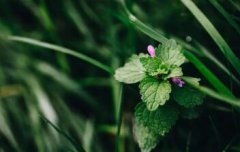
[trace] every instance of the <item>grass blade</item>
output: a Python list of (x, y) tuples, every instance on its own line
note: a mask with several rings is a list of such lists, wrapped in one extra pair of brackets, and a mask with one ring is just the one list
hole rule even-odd
[(230, 97), (234, 97), (234, 96), (230, 90), (213, 74), (199, 59), (190, 52), (189, 51), (185, 51), (184, 53), (185, 57), (191, 61), (194, 65), (205, 77), (215, 88), (217, 90), (221, 93), (226, 95)]
[(240, 76), (240, 61), (234, 53), (230, 47), (217, 30), (209, 20), (197, 6), (190, 0), (181, 0), (182, 2), (190, 11), (204, 28), (212, 38), (218, 46), (219, 48), (238, 73)]
[(229, 1), (236, 9), (236, 10), (240, 11), (240, 6), (233, 0), (229, 0)]
[(240, 33), (240, 27), (235, 20), (233, 20), (227, 11), (221, 6), (217, 0), (209, 0), (210, 2), (222, 15), (229, 23), (237, 32), (239, 35)]
[(89, 63), (107, 72), (112, 74), (113, 72), (113, 70), (109, 67), (98, 61), (85, 55), (73, 50), (71, 50), (67, 48), (60, 46), (44, 42), (43, 42), (29, 38), (17, 36), (9, 36), (8, 38), (13, 41), (25, 43), (41, 47), (53, 50), (59, 52), (67, 54), (73, 56)]
[(136, 18), (136, 17), (131, 14), (129, 15), (129, 19), (133, 25), (139, 29), (139, 30), (147, 35), (152, 38), (162, 43), (165, 43), (163, 42), (167, 41), (167, 37), (166, 39), (161, 33), (146, 25), (142, 22)]
[(118, 98), (120, 103), (119, 104), (119, 110), (117, 111), (118, 113), (117, 125), (116, 140), (115, 152), (119, 152), (120, 150), (118, 149), (121, 149), (120, 145), (121, 141), (121, 137), (120, 136), (122, 123), (123, 113), (123, 87), (121, 86), (119, 90), (119, 98)]
[(142, 22), (136, 17), (128, 10), (124, 1), (125, 0), (119, 0), (120, 3), (127, 14), (128, 18), (128, 19), (130, 22), (131, 23), (139, 30), (150, 37), (158, 41), (159, 42), (163, 43), (167, 41), (168, 39), (162, 34), (156, 30), (155, 30), (151, 27), (147, 25)]
[[(42, 74), (43, 74), (49, 78), (51, 78), (64, 87), (73, 93), (77, 94), (80, 97), (89, 105), (92, 107), (97, 108), (95, 109), (99, 108), (99, 105), (97, 101), (85, 90), (83, 88), (78, 82), (76, 82), (66, 75), (65, 73), (61, 72), (52, 66), (47, 63), (39, 61), (33, 63), (37, 70)], [(57, 74), (57, 78), (56, 76)]]
[(85, 150), (81, 147), (83, 146), (81, 146), (74, 140), (66, 133), (61, 129), (59, 128), (50, 121), (44, 117), (42, 116), (41, 118), (48, 124), (52, 127), (59, 133), (65, 137), (70, 143), (71, 141), (71, 143), (78, 151), (79, 152), (85, 152)]
[(203, 86), (198, 86), (193, 83), (190, 81), (189, 81), (188, 77), (182, 77), (182, 79), (188, 83), (190, 85), (204, 93), (214, 98), (227, 103), (240, 108), (240, 100), (232, 97), (227, 96), (223, 94), (220, 94), (207, 87)]
[[(201, 57), (205, 57), (207, 58), (216, 65), (224, 72), (230, 76), (237, 84), (240, 84), (240, 82), (231, 72), (222, 62), (218, 59), (206, 48), (199, 43), (195, 41), (196, 47), (193, 46), (189, 44), (178, 38), (175, 38), (179, 43), (180, 44), (189, 51), (190, 51), (195, 54)], [(200, 50), (198, 51), (195, 50)]]
[(230, 70), (218, 59), (207, 49), (205, 47), (198, 43), (196, 43), (197, 47), (201, 50), (206, 57), (214, 63), (221, 69), (223, 69), (221, 70), (230, 76), (228, 77), (230, 77), (238, 84), (240, 84), (240, 81), (235, 77), (237, 76), (234, 76)]
[[(0, 109), (0, 130), (1, 134), (7, 138), (13, 147), (17, 150), (21, 151), (19, 146), (16, 140), (15, 139), (14, 135), (10, 128), (10, 126), (7, 119), (8, 118), (5, 110), (2, 104), (1, 104)], [(2, 100), (0, 100), (0, 102), (2, 102)]]

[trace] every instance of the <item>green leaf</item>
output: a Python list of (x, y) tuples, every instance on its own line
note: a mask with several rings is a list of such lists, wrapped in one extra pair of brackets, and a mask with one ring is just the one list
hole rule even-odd
[(144, 126), (144, 127), (148, 127), (150, 130), (156, 134), (162, 135), (163, 136), (167, 133), (169, 132), (172, 127), (176, 122), (178, 118), (179, 112), (179, 108), (174, 105), (169, 103), (165, 105), (158, 108), (157, 110), (153, 111), (149, 111), (145, 104), (143, 103), (141, 103), (137, 105), (135, 109), (135, 114), (136, 120)]
[(152, 77), (146, 77), (141, 81), (139, 86), (140, 90), (140, 95), (141, 93), (143, 102), (146, 102), (147, 108), (151, 111), (152, 111), (156, 110), (159, 106), (160, 105), (164, 105), (166, 101), (170, 98), (170, 95), (169, 95), (171, 91), (171, 85), (168, 80), (162, 81), (158, 80)]
[(176, 43), (176, 41), (172, 39), (170, 39), (161, 45), (156, 49), (156, 53), (157, 57), (159, 57), (162, 62), (169, 65), (174, 65), (179, 66), (184, 63), (185, 59), (185, 58), (182, 52), (182, 47)]
[(182, 76), (183, 75), (182, 68), (180, 67), (173, 67), (171, 71), (169, 72), (171, 73), (165, 76), (163, 76), (164, 81), (165, 80), (169, 78)]
[(201, 84), (199, 83), (201, 79), (199, 78), (189, 77), (185, 77), (183, 78), (187, 78), (189, 83), (199, 86)]
[(165, 65), (162, 64), (160, 59), (158, 58), (146, 57), (148, 58), (140, 58), (140, 60), (142, 64), (150, 76), (155, 76), (161, 74), (167, 74), (170, 68), (169, 66)]
[[(206, 95), (199, 91), (194, 88), (187, 85), (181, 88), (179, 87), (175, 87), (173, 93), (172, 92), (174, 100), (178, 103), (178, 104), (187, 108), (191, 108), (197, 106), (197, 105), (201, 105), (205, 96)], [(191, 81), (191, 83), (197, 86), (199, 86), (199, 83), (200, 79), (196, 78), (189, 77), (189, 81)]]
[(134, 125), (134, 134), (139, 146), (141, 150), (141, 152), (149, 152), (156, 147), (159, 142), (160, 138), (159, 134), (156, 134), (147, 127), (146, 127), (142, 124), (140, 122), (136, 121)]
[(119, 81), (119, 82), (123, 82), (129, 84), (136, 83), (142, 80), (145, 76), (145, 70), (141, 63), (139, 59), (140, 58), (135, 55), (131, 57), (129, 62), (124, 65), (123, 67), (119, 68), (115, 71), (115, 76), (114, 74), (115, 79)]
[(134, 54), (129, 58), (129, 62), (135, 60), (143, 58), (146, 58), (150, 56), (147, 54), (141, 53), (137, 55), (135, 54)]

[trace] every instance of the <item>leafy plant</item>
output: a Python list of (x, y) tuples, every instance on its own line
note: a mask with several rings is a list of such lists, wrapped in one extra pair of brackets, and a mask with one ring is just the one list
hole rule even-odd
[[(171, 39), (155, 48), (151, 44), (148, 48), (149, 55), (145, 54), (133, 55), (123, 67), (117, 69), (115, 73), (115, 78), (120, 82), (131, 84), (140, 82), (139, 86), (142, 102), (137, 105), (135, 109), (135, 116), (136, 122), (135, 127), (136, 137), (142, 151), (148, 152), (156, 146), (159, 141), (159, 138), (169, 132), (172, 127), (176, 122), (180, 113), (181, 105), (185, 108), (192, 108), (202, 104), (205, 95), (187, 84), (182, 80), (183, 74), (181, 66), (186, 60), (183, 54), (181, 46)], [(198, 86), (200, 79), (191, 77), (187, 77), (193, 84)]]

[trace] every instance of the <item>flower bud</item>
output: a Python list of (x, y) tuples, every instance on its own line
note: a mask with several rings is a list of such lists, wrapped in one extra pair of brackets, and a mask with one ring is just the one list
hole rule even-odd
[(155, 57), (156, 56), (155, 49), (152, 45), (149, 45), (147, 49), (149, 54), (150, 54), (151, 57)]

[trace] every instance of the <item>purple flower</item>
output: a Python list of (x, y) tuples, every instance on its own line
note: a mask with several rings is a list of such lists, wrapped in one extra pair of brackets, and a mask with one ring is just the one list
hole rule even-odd
[(150, 54), (151, 57), (155, 57), (156, 56), (155, 49), (152, 45), (148, 45), (147, 49), (149, 54)]
[(185, 82), (181, 80), (178, 85), (179, 87), (183, 87), (185, 84)]
[(179, 87), (183, 87), (185, 84), (185, 82), (179, 77), (173, 77), (172, 80), (173, 83), (178, 84)]

